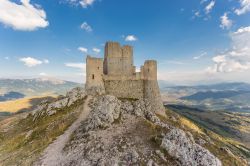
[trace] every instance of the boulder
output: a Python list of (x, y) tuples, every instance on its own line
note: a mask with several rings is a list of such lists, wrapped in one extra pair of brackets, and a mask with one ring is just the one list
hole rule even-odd
[(191, 166), (189, 165), (196, 166), (220, 166), (222, 165), (220, 160), (212, 154), (206, 149), (192, 141), (193, 139), (194, 138), (189, 138), (184, 131), (180, 129), (174, 128), (164, 136), (162, 140), (161, 147), (167, 151), (169, 155), (179, 160), (183, 166)]

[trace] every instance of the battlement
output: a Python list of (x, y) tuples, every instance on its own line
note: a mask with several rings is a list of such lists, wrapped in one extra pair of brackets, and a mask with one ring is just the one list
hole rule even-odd
[(140, 67), (140, 72), (136, 72), (136, 68), (133, 62), (133, 47), (128, 45), (122, 46), (116, 42), (106, 42), (105, 48), (104, 59), (87, 56), (86, 65), (86, 90), (93, 89), (98, 91), (98, 93), (104, 93), (113, 95), (119, 98), (130, 98), (137, 99), (146, 98), (152, 100), (155, 108), (157, 107), (162, 108), (162, 106), (157, 79), (157, 62), (154, 60), (146, 60), (143, 66)]

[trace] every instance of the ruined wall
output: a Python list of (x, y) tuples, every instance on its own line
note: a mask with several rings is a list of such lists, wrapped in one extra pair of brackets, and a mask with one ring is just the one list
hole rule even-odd
[(101, 94), (104, 93), (103, 75), (103, 59), (99, 58), (95, 58), (93, 57), (87, 56), (86, 61), (86, 80), (85, 89), (90, 93), (97, 93)]
[(91, 89), (91, 91), (97, 92), (100, 94), (104, 93), (116, 96), (116, 97), (121, 98), (141, 99), (142, 98), (147, 99), (150, 103), (152, 111), (160, 110), (164, 110), (163, 104), (161, 98), (158, 84), (157, 79), (157, 62), (154, 60), (147, 60), (141, 68), (141, 72), (135, 72), (136, 68), (133, 64), (133, 48), (130, 46), (125, 46), (121, 47), (119, 43), (113, 42), (107, 42), (105, 46), (105, 54), (104, 61), (100, 58), (93, 58), (88, 56), (87, 61), (86, 90)]
[(144, 98), (148, 100), (151, 104), (151, 111), (155, 112), (156, 111), (163, 111), (165, 110), (163, 104), (161, 97), (159, 88), (157, 80), (144, 80)]
[(105, 46), (104, 66), (104, 74), (109, 75), (123, 75), (128, 76), (133, 74), (133, 49), (131, 46), (127, 46), (121, 47), (119, 43), (115, 42), (107, 42)]
[(157, 62), (154, 60), (148, 60), (146, 61), (145, 62), (143, 68), (142, 66), (143, 71), (144, 81), (144, 98), (150, 101), (152, 111), (160, 110), (164, 110), (163, 102), (162, 101), (158, 84), (157, 79)]
[(104, 64), (104, 74), (109, 75), (116, 75), (122, 73), (122, 50), (119, 43), (113, 42), (107, 42), (105, 46)]
[(119, 98), (124, 98), (139, 99), (144, 97), (144, 84), (143, 80), (104, 80), (105, 90), (107, 94), (110, 94), (115, 96)]
[(128, 76), (133, 74), (134, 73), (133, 58), (133, 48), (130, 46), (126, 46), (128, 45), (122, 47), (122, 71), (123, 75), (127, 75)]
[(143, 73), (144, 79), (149, 80), (157, 80), (157, 62), (154, 60), (148, 60), (146, 61), (145, 61), (144, 65), (141, 70), (143, 71)]

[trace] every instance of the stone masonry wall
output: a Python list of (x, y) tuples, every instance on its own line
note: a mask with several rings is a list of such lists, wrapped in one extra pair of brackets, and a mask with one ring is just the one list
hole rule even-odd
[(133, 61), (133, 48), (130, 46), (125, 46), (121, 47), (119, 43), (115, 42), (107, 42), (105, 46), (104, 65), (104, 70), (103, 70), (105, 75), (121, 75), (128, 76), (133, 75), (134, 70)]
[(87, 90), (89, 94), (93, 94), (97, 93), (100, 94), (104, 93), (103, 75), (103, 59), (99, 58), (95, 58), (93, 57), (87, 56), (86, 63), (86, 82), (85, 86), (86, 92)]
[(106, 94), (110, 94), (115, 96), (119, 98), (125, 98), (138, 99), (143, 98), (144, 94), (144, 84), (143, 80), (104, 80), (104, 83)]
[(160, 111), (164, 110), (163, 102), (162, 101), (159, 88), (157, 80), (144, 80), (144, 98), (148, 100), (151, 104), (151, 109), (153, 112), (156, 111)]

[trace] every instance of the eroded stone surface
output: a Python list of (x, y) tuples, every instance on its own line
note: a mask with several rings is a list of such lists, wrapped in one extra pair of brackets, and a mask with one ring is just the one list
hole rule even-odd
[(161, 147), (165, 149), (168, 153), (168, 154), (177, 159), (181, 162), (182, 165), (185, 165), (190, 166), (188, 165), (196, 166), (200, 165), (205, 166), (213, 165), (214, 166), (220, 166), (222, 165), (219, 159), (212, 154), (206, 149), (199, 145), (194, 142), (193, 139), (192, 135), (187, 136), (187, 135), (183, 130), (175, 128), (166, 134), (162, 140)]

